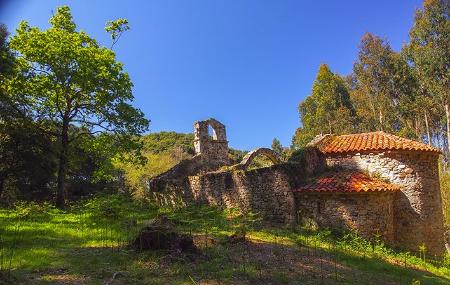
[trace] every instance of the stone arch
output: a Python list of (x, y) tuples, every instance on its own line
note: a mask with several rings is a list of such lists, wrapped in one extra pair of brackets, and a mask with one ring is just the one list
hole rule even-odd
[(211, 127), (212, 131), (212, 139), (215, 140), (222, 141), (226, 141), (226, 138), (225, 127), (223, 124), (216, 120), (212, 118), (209, 119), (205, 121), (208, 126)]
[[(225, 127), (223, 124), (216, 120), (212, 118), (209, 119), (204, 121), (200, 121), (196, 122), (194, 126), (195, 130), (195, 139), (205, 141), (211, 140), (220, 141), (226, 141), (226, 134)], [(212, 135), (211, 137), (209, 134), (209, 126), (213, 130)]]
[(242, 169), (247, 169), (248, 167), (253, 161), (257, 156), (263, 155), (270, 159), (274, 164), (278, 164), (281, 163), (281, 159), (279, 157), (272, 149), (266, 148), (258, 148), (246, 154), (241, 162), (240, 161), (239, 168)]
[[(228, 144), (226, 134), (226, 129), (224, 125), (218, 121), (212, 118), (202, 121), (197, 121), (194, 125), (194, 146), (196, 155), (202, 155), (203, 160), (206, 164), (211, 165), (210, 169), (221, 167), (219, 166), (229, 165), (230, 161), (228, 155)], [(209, 126), (213, 129), (211, 136), (209, 133)]]

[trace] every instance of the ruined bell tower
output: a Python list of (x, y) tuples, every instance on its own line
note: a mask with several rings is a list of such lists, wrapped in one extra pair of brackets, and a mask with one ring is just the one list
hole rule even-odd
[[(195, 122), (194, 127), (194, 145), (196, 154), (201, 156), (203, 163), (211, 168), (218, 168), (230, 164), (230, 160), (228, 156), (228, 142), (226, 136), (226, 129), (224, 125), (218, 121), (212, 118), (208, 119), (209, 120)], [(209, 132), (209, 127), (211, 127), (212, 133)]]

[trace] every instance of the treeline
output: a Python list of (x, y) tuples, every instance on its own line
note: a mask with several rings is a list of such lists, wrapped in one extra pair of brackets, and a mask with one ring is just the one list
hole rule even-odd
[[(9, 204), (18, 199), (47, 200), (54, 201), (58, 207), (65, 207), (67, 199), (124, 185), (123, 171), (115, 166), (117, 161), (129, 161), (137, 165), (145, 164), (145, 158), (141, 153), (143, 144), (139, 137), (148, 127), (149, 122), (141, 111), (133, 107), (132, 83), (122, 64), (116, 60), (115, 54), (110, 48), (102, 46), (94, 39), (78, 28), (73, 20), (69, 7), (63, 6), (49, 19), (50, 27), (44, 30), (31, 26), (23, 20), (13, 36), (9, 37), (5, 26), (0, 24), (0, 203)], [(105, 29), (111, 36), (113, 46), (124, 32), (129, 29), (128, 22), (124, 19), (107, 22)]]
[(450, 94), (449, 70), (450, 60), (450, 23), (449, 18), (450, 2), (446, 0), (425, 0), (422, 8), (415, 12), (414, 24), (409, 33), (409, 42), (398, 52), (393, 50), (386, 39), (367, 33), (362, 37), (356, 62), (350, 75), (344, 76), (335, 73), (325, 64), (321, 65), (313, 85), (311, 94), (299, 104), (301, 127), (297, 129), (292, 141), (293, 149), (303, 147), (316, 135), (329, 133), (342, 134), (377, 131), (383, 131), (418, 140), (439, 147), (447, 152), (449, 145), (448, 133)]

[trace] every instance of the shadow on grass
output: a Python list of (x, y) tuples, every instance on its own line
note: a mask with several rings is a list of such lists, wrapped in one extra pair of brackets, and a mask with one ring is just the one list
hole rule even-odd
[(188, 283), (211, 284), (412, 284), (413, 280), (419, 280), (422, 284), (449, 284), (450, 280), (417, 270), (395, 266), (377, 258), (363, 258), (339, 252), (333, 252), (311, 247), (299, 247), (295, 245), (284, 245), (271, 242), (252, 241), (243, 243), (233, 244), (214, 243), (206, 248), (201, 245), (198, 253), (188, 255), (164, 251), (136, 252), (132, 250), (104, 248), (99, 247), (91, 248), (82, 247), (61, 249), (55, 257), (60, 261), (53, 267), (45, 268), (36, 273), (27, 272), (26, 276), (35, 280), (46, 280), (62, 278), (66, 276), (82, 276), (94, 284), (109, 282), (116, 275), (115, 281), (110, 284), (184, 284)]
[[(249, 233), (253, 239), (245, 243), (232, 244), (222, 243), (223, 237), (232, 233), (240, 226), (240, 220), (235, 213), (205, 206), (190, 206), (176, 211), (168, 210), (158, 212), (170, 217), (181, 231), (212, 237), (211, 240), (200, 238), (198, 244), (200, 252), (193, 256), (159, 251), (153, 252), (137, 252), (123, 248), (114, 247), (115, 234), (124, 241), (130, 238), (132, 234), (131, 228), (115, 227), (138, 219), (143, 220), (153, 218), (157, 212), (141, 213), (139, 208), (124, 218), (101, 222), (84, 219), (82, 214), (59, 214), (51, 219), (46, 218), (41, 221), (23, 221), (19, 232), (18, 247), (15, 253), (14, 262), (15, 276), (24, 280), (23, 284), (57, 284), (62, 280), (67, 284), (125, 284), (190, 284), (203, 282), (209, 284), (410, 284), (414, 280), (419, 280), (422, 284), (449, 284), (450, 279), (439, 277), (428, 272), (393, 265), (380, 258), (374, 257), (370, 258), (331, 248), (326, 250), (320, 247), (320, 242), (327, 242), (327, 236), (322, 237), (320, 232), (301, 231), (279, 227), (273, 228), (258, 228)], [(14, 229), (13, 221), (3, 218), (0, 224), (9, 226), (2, 229), (1, 234), (6, 243), (12, 241), (17, 233)], [(312, 240), (308, 243), (298, 243), (299, 238)], [(103, 246), (106, 239), (109, 243), (112, 247)], [(142, 226), (136, 221), (135, 228)], [(209, 240), (203, 245), (202, 240)], [(108, 228), (112, 234), (108, 235)]]

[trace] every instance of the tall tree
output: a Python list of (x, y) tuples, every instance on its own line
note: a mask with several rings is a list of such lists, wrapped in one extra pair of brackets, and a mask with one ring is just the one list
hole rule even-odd
[[(68, 162), (68, 153), (70, 145), (77, 139), (99, 133), (115, 133), (114, 137), (127, 138), (128, 142), (135, 136), (147, 130), (148, 122), (141, 111), (132, 107), (129, 103), (133, 100), (132, 89), (132, 84), (127, 73), (123, 71), (123, 65), (116, 60), (114, 52), (107, 48), (101, 46), (92, 38), (82, 31), (78, 31), (71, 14), (69, 7), (62, 5), (50, 19), (51, 28), (44, 30), (31, 26), (23, 20), (10, 42), (10, 47), (16, 52), (17, 60), (16, 76), (8, 82), (10, 101), (14, 103), (15, 109), (25, 116), (32, 117), (35, 122), (46, 122), (47, 128), (42, 125), (40, 127), (57, 138), (59, 150), (56, 205), (64, 208), (66, 197), (66, 189), (65, 185)], [(75, 126), (79, 131), (73, 133), (69, 131), (71, 125)]]
[(302, 128), (297, 131), (293, 139), (294, 146), (300, 147), (305, 145), (316, 135), (323, 133), (332, 133), (339, 134), (352, 132), (356, 130), (357, 120), (353, 106), (351, 102), (347, 86), (343, 78), (338, 75), (333, 73), (326, 64), (322, 64), (319, 69), (316, 79), (313, 84), (312, 93), (305, 100), (300, 103), (299, 107), (300, 119), (302, 123)]
[(6, 82), (12, 78), (15, 62), (14, 57), (9, 47), (7, 39), (8, 35), (6, 27), (0, 24), (0, 195), (0, 199), (3, 203), (7, 203), (13, 197), (18, 197), (23, 198), (30, 195), (34, 191), (38, 190), (42, 194), (49, 189), (44, 189), (46, 184), (52, 180), (54, 168), (53, 157), (51, 149), (52, 143), (48, 138), (37, 132), (29, 118), (22, 118), (18, 116), (17, 112), (12, 108), (6, 95), (8, 90)]
[(281, 157), (282, 157), (283, 153), (283, 148), (280, 141), (276, 138), (274, 138), (271, 145), (272, 150), (276, 153)]
[(407, 116), (414, 106), (414, 102), (415, 83), (409, 67), (400, 54), (394, 52), (386, 41), (367, 32), (362, 38), (359, 50), (357, 62), (354, 64), (353, 73), (354, 87), (352, 91), (352, 98), (355, 103), (355, 107), (363, 120), (363, 130), (370, 131), (379, 130), (393, 132), (399, 132), (409, 125)]
[(0, 23), (0, 76), (3, 76), (11, 71), (13, 62), (14, 61), (12, 53), (9, 48), (7, 41), (8, 36), (8, 32), (6, 27), (5, 25)]
[[(412, 64), (417, 79), (420, 85), (420, 91), (423, 96), (429, 98), (429, 106), (437, 105), (442, 107), (440, 114), (446, 113), (447, 146), (450, 148), (450, 84), (449, 80), (450, 72), (450, 20), (449, 16), (450, 12), (450, 2), (447, 0), (425, 0), (423, 4), (423, 9), (418, 9), (415, 14), (414, 24), (409, 33), (410, 39), (410, 43), (405, 47), (404, 52), (408, 57)], [(426, 110), (428, 106), (424, 106)]]

